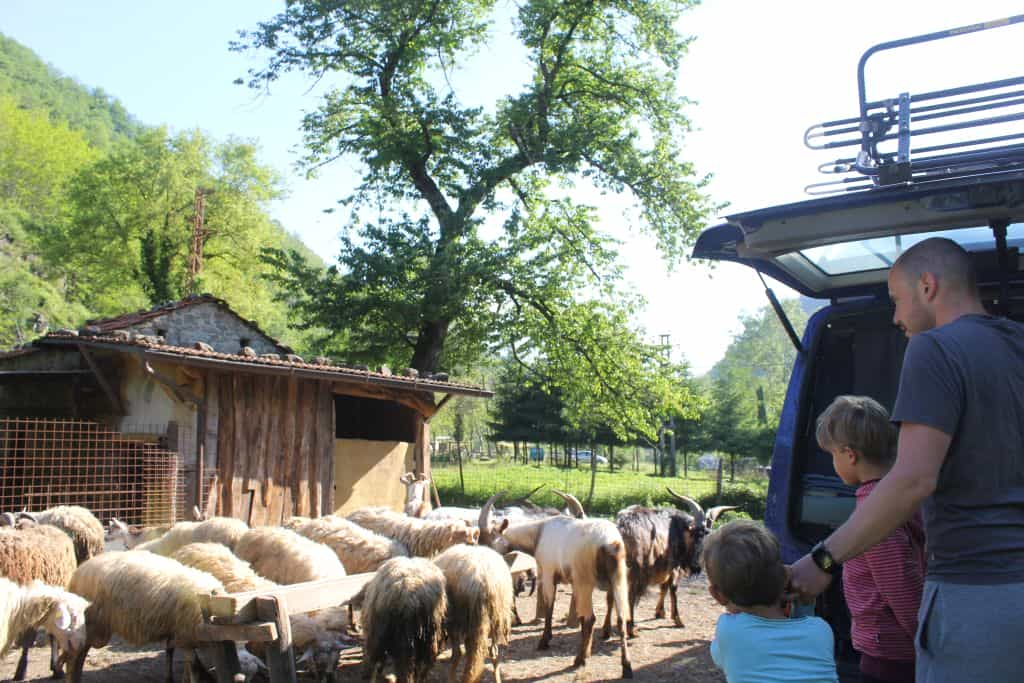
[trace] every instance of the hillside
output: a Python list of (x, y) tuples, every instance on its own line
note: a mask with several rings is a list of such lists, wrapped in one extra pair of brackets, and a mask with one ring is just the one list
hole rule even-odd
[[(268, 207), (283, 192), (280, 174), (260, 162), (255, 144), (240, 140), (217, 141), (198, 130), (175, 133), (137, 121), (115, 98), (68, 78), (13, 39), (0, 35), (0, 349), (30, 340), (48, 328), (77, 325), (89, 317), (112, 315), (184, 296), (191, 291), (206, 291), (228, 300), (242, 316), (258, 320), (267, 331), (298, 349), (305, 349), (306, 334), (288, 328), (288, 303), (276, 301), (271, 269), (261, 258), (262, 248), (296, 248), (311, 265), (322, 269), (324, 262), (269, 216)], [(189, 269), (196, 202), (201, 189), (205, 203), (201, 269), (193, 284)]]

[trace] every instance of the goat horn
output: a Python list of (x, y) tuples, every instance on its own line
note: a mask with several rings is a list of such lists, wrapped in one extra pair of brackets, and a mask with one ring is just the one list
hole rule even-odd
[(727, 511), (739, 509), (738, 506), (716, 506), (709, 509), (706, 514), (706, 518), (708, 522), (708, 527), (710, 528), (721, 514)]
[(12, 527), (16, 526), (16, 519), (13, 513), (9, 512), (4, 512), (0, 517), (0, 526), (8, 526)]
[(531, 496), (544, 487), (544, 483), (536, 487), (529, 492), (524, 496), (521, 497), (521, 500), (525, 501), (529, 500)]
[(23, 510), (23, 511), (18, 514), (17, 517), (18, 520), (24, 519), (28, 519), (35, 523), (37, 522), (37, 518), (33, 514)]
[(570, 511), (571, 515), (576, 518), (585, 518), (586, 514), (581, 503), (575, 497), (570, 494), (562, 492), (555, 489), (551, 489), (554, 493), (562, 498), (565, 502)]
[(489, 498), (481, 509), (478, 524), (480, 535), (478, 542), (481, 545), (490, 545), (491, 537), (491, 526), (492, 509), (496, 501), (500, 500), (506, 492), (506, 489), (494, 494)]
[(702, 526), (706, 518), (706, 514), (700, 505), (693, 499), (679, 494), (671, 489), (670, 487), (666, 487), (668, 492), (676, 501), (688, 506), (698, 519), (698, 521)]

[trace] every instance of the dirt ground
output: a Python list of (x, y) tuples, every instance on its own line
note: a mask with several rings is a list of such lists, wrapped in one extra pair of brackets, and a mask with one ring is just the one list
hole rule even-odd
[[(656, 591), (652, 590), (639, 604), (637, 618), (639, 637), (629, 642), (635, 681), (681, 680), (696, 683), (724, 683), (724, 678), (711, 661), (709, 647), (716, 621), (722, 610), (708, 595), (704, 577), (682, 582), (679, 592), (680, 610), (686, 628), (676, 628), (669, 619), (653, 620)], [(551, 681), (566, 682), (576, 680), (571, 667), (579, 641), (579, 629), (570, 629), (557, 621), (568, 612), (569, 592), (564, 585), (559, 591), (555, 612), (556, 624), (550, 651), (540, 653), (536, 650), (542, 627), (540, 622), (514, 627), (511, 646), (503, 653), (502, 676), (505, 682)], [(164, 681), (166, 661), (161, 647), (139, 649), (126, 647), (115, 640), (108, 648), (89, 651), (83, 681), (98, 683), (137, 683)], [(594, 639), (593, 654), (588, 664), (588, 681), (618, 680), (621, 674), (617, 634), (609, 642), (599, 638), (604, 616), (604, 596), (595, 594), (598, 621)], [(361, 649), (354, 648), (343, 652), (336, 680), (341, 681), (361, 681)], [(49, 648), (37, 647), (31, 651), (28, 681), (49, 681)], [(448, 652), (441, 656), (430, 677), (431, 683), (447, 681)], [(522, 597), (518, 603), (521, 617), (528, 622), (534, 615), (535, 599)], [(16, 653), (11, 653), (0, 665), (0, 676), (9, 681), (16, 663)], [(180, 680), (182, 665), (179, 656), (176, 663), (176, 680)], [(493, 681), (492, 672), (488, 666), (484, 681)]]

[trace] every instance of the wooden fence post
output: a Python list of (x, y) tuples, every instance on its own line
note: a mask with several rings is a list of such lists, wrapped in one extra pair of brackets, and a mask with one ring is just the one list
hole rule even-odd
[(719, 455), (716, 482), (716, 505), (720, 505), (722, 498), (722, 490), (723, 470), (724, 460)]

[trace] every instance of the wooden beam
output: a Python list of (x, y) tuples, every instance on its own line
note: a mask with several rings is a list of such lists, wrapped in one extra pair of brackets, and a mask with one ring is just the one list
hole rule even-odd
[(121, 402), (117, 393), (100, 370), (90, 352), (82, 344), (78, 344), (77, 347), (79, 352), (86, 361), (111, 404), (117, 414), (124, 415), (124, 411)]
[(285, 599), (292, 614), (299, 614), (344, 604), (353, 598), (374, 576), (373, 571), (344, 577), (277, 587), (258, 591), (221, 595), (204, 595), (200, 598), (204, 608), (210, 616), (233, 623), (245, 623), (259, 620), (257, 598), (275, 596), (279, 596)]
[(203, 623), (198, 625), (196, 629), (197, 640), (215, 642), (224, 641), (242, 641), (273, 642), (279, 638), (279, 630), (273, 621), (257, 623), (239, 624)]
[(257, 614), (262, 618), (273, 619), (278, 631), (278, 639), (266, 649), (267, 661), (271, 681), (283, 683), (296, 683), (295, 657), (293, 652), (289, 613), (286, 599), (279, 595), (256, 598), (257, 608)]
[(398, 403), (415, 411), (428, 420), (436, 411), (436, 407), (428, 393), (415, 393), (407, 391), (399, 391), (377, 385), (365, 384), (354, 384), (339, 382), (333, 382), (332, 387), (332, 393), (382, 400), (388, 400)]

